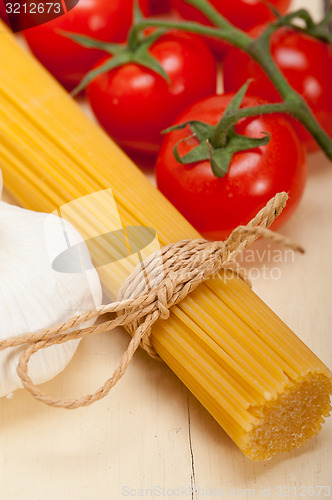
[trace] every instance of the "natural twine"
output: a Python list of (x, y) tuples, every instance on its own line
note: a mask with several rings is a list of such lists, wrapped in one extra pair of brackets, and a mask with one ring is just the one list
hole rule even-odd
[[(158, 319), (167, 319), (170, 314), (170, 308), (180, 302), (200, 284), (214, 275), (223, 268), (232, 270), (249, 284), (245, 272), (234, 260), (238, 254), (260, 237), (267, 238), (297, 251), (303, 252), (302, 248), (282, 236), (267, 229), (282, 211), (288, 198), (287, 193), (279, 193), (245, 226), (238, 226), (225, 242), (210, 242), (203, 239), (185, 240), (166, 246), (145, 260), (127, 279), (120, 292), (119, 300), (110, 304), (100, 306), (95, 309), (81, 314), (55, 326), (35, 333), (31, 333), (0, 341), (0, 351), (8, 348), (30, 344), (20, 357), (17, 372), (25, 388), (38, 400), (50, 406), (71, 409), (87, 406), (105, 397), (124, 374), (135, 352), (140, 344), (153, 358), (159, 358), (150, 341), (151, 328)], [(28, 374), (28, 363), (32, 355), (41, 349), (72, 340), (84, 338), (90, 335), (112, 330), (123, 325), (132, 336), (128, 346), (112, 376), (96, 392), (77, 399), (62, 400), (46, 395), (33, 384)], [(89, 327), (84, 327), (85, 323), (109, 313), (116, 313), (111, 320)], [(150, 290), (146, 278), (148, 275), (150, 283), (159, 278), (159, 283)]]

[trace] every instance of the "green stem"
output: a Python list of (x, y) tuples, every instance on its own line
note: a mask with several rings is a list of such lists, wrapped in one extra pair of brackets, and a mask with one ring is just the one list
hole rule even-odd
[(266, 28), (258, 38), (252, 40), (246, 47), (246, 52), (257, 62), (258, 62), (276, 88), (283, 99), (287, 100), (290, 95), (294, 93), (298, 95), (290, 85), (279, 69), (272, 57), (269, 50), (266, 49), (270, 44), (270, 40), (273, 33), (277, 28), (276, 24), (271, 24)]
[(305, 21), (306, 25), (309, 29), (314, 27), (314, 23), (312, 18), (308, 11), (304, 9), (300, 9), (287, 15), (282, 18), (283, 25), (290, 23), (293, 19), (298, 18), (303, 19), (301, 20)]
[(307, 104), (302, 100), (301, 106), (293, 108), (292, 116), (293, 116), (304, 125), (320, 146), (330, 160), (332, 160), (332, 141), (328, 134), (320, 127), (313, 114)]
[[(132, 31), (137, 32), (151, 26), (176, 29), (224, 40), (249, 54), (254, 60), (258, 62), (278, 91), (284, 103), (278, 103), (280, 111), (273, 105), (267, 106), (265, 111), (260, 107), (260, 114), (271, 113), (270, 109), (274, 109), (274, 112), (284, 112), (291, 115), (301, 122), (322, 148), (328, 158), (332, 160), (332, 141), (318, 123), (304, 99), (289, 84), (275, 63), (267, 47), (269, 47), (272, 34), (284, 23), (288, 24), (296, 17), (303, 19), (310, 28), (311, 25), (311, 17), (305, 10), (301, 9), (297, 12), (279, 19), (269, 25), (258, 38), (254, 39), (228, 22), (216, 9), (205, 0), (185, 0), (199, 10), (217, 27), (211, 27), (192, 22), (181, 21), (177, 22), (148, 19), (144, 19), (133, 27)], [(219, 138), (215, 137), (216, 141), (225, 141), (224, 129)], [(239, 110), (240, 114), (245, 110)]]
[(131, 29), (128, 36), (127, 42), (129, 50), (134, 50), (137, 45), (138, 45), (139, 35), (142, 32), (132, 29)]
[(247, 117), (255, 116), (259, 116), (264, 114), (281, 113), (290, 113), (290, 107), (289, 103), (284, 102), (282, 103), (275, 103), (267, 104), (245, 108), (242, 108), (226, 116), (224, 115), (222, 119), (216, 127), (211, 141), (212, 145), (216, 148), (222, 147), (226, 145), (228, 133), (229, 129), (237, 123), (241, 119)]
[(265, 49), (275, 28), (275, 24), (271, 24), (266, 29), (257, 39), (253, 40), (247, 48), (247, 53), (257, 61), (265, 72), (278, 91), (283, 100), (286, 105), (287, 110), (285, 112), (291, 115), (301, 122), (309, 132), (315, 139), (330, 160), (332, 160), (332, 142), (330, 138), (320, 126), (316, 120), (312, 112), (306, 102), (299, 93), (296, 92), (288, 82), (274, 61), (270, 53)]
[[(209, 3), (204, 0), (186, 0), (186, 3), (190, 4), (196, 8), (208, 18), (213, 24), (219, 28), (229, 30), (237, 30), (235, 26), (231, 24), (228, 20), (221, 15), (217, 9), (216, 9)], [(241, 33), (244, 31), (238, 30)]]
[(179, 21), (170, 21), (150, 18), (143, 21), (132, 27), (132, 31), (140, 31), (149, 27), (158, 27), (181, 30), (205, 36), (213, 37), (227, 41), (236, 47), (246, 51), (248, 44), (253, 40), (250, 36), (236, 28), (227, 30), (206, 26), (195, 22)]

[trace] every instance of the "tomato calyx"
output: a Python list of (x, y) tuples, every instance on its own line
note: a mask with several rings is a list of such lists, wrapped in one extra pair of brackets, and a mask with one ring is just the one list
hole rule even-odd
[[(105, 42), (76, 33), (59, 30), (60, 34), (81, 45), (89, 49), (98, 49), (110, 54), (110, 58), (105, 61), (104, 63), (88, 72), (84, 77), (76, 88), (70, 93), (74, 96), (77, 95), (85, 88), (96, 78), (100, 75), (113, 69), (130, 63), (134, 63), (140, 65), (149, 69), (160, 75), (169, 84), (169, 77), (159, 62), (149, 52), (149, 48), (163, 35), (167, 32), (168, 29), (160, 28), (147, 35), (142, 31), (137, 32), (137, 30), (131, 29), (128, 36), (126, 44), (120, 44)], [(133, 27), (144, 19), (144, 17), (138, 5), (135, 2), (133, 22)]]
[[(228, 171), (233, 157), (235, 153), (252, 149), (263, 146), (269, 143), (270, 139), (270, 134), (263, 132), (264, 137), (258, 138), (252, 138), (236, 133), (235, 126), (238, 120), (239, 116), (238, 112), (251, 80), (248, 80), (234, 96), (225, 111), (220, 121), (214, 126), (198, 120), (193, 120), (168, 128), (162, 132), (165, 134), (188, 127), (193, 134), (177, 142), (173, 150), (174, 157), (180, 163), (186, 165), (206, 160), (210, 161), (213, 174), (217, 177), (224, 177)], [(179, 152), (179, 144), (190, 141), (193, 137), (200, 143), (182, 156)], [(251, 108), (253, 111), (253, 116), (257, 114), (257, 108)]]

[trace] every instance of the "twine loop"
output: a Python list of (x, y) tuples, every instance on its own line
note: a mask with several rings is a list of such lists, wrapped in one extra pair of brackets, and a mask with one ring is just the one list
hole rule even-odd
[[(288, 197), (286, 193), (277, 193), (247, 226), (237, 227), (225, 242), (211, 242), (203, 239), (185, 240), (165, 246), (159, 251), (150, 256), (131, 274), (122, 287), (117, 301), (83, 313), (62, 323), (35, 333), (30, 333), (0, 341), (0, 350), (23, 345), (28, 345), (19, 360), (17, 371), (24, 387), (38, 400), (50, 406), (72, 409), (90, 405), (106, 396), (112, 388), (124, 374), (135, 352), (140, 345), (153, 358), (160, 359), (153, 347), (150, 337), (153, 325), (159, 320), (168, 320), (171, 307), (179, 303), (200, 284), (222, 270), (230, 270), (250, 284), (245, 272), (235, 260), (236, 256), (260, 237), (267, 238), (297, 251), (303, 252), (302, 248), (282, 236), (267, 229), (284, 208)], [(79, 339), (102, 332), (114, 330), (117, 326), (123, 326), (132, 335), (129, 344), (112, 376), (96, 392), (77, 399), (62, 400), (45, 394), (33, 384), (28, 374), (28, 363), (32, 355), (39, 350), (57, 344)], [(87, 322), (113, 312), (112, 318), (101, 323), (86, 327)]]

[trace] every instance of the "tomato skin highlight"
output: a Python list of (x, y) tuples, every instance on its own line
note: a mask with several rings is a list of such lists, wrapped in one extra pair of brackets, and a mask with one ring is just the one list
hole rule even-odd
[[(254, 150), (235, 153), (228, 172), (223, 178), (218, 178), (213, 175), (209, 160), (187, 165), (180, 164), (174, 157), (173, 152), (175, 144), (191, 134), (189, 128), (172, 132), (165, 137), (156, 164), (156, 175), (158, 188), (199, 232), (206, 238), (214, 240), (225, 240), (237, 225), (247, 224), (268, 201), (277, 193), (283, 191), (288, 192), (290, 197), (287, 206), (273, 225), (273, 229), (278, 228), (288, 220), (297, 208), (305, 187), (307, 175), (306, 160), (303, 148), (288, 118), (280, 114), (242, 119), (236, 126), (236, 132), (251, 137), (260, 137), (263, 132), (271, 133), (270, 143)], [(199, 120), (214, 125), (218, 122), (234, 94), (226, 94), (219, 96), (213, 96), (194, 104), (177, 118), (175, 125), (190, 120)], [(179, 146), (180, 155), (186, 154), (198, 141), (193, 137), (189, 142), (182, 142)], [(255, 106), (264, 102), (259, 98), (245, 97), (241, 107)]]
[[(213, 7), (228, 20), (237, 27), (245, 31), (249, 31), (254, 27), (274, 20), (275, 18), (272, 12), (264, 2), (260, 0), (208, 0)], [(208, 20), (205, 16), (194, 7), (183, 0), (172, 0), (172, 5), (174, 9), (182, 18), (201, 23), (206, 25), (213, 26), (213, 23)], [(228, 50), (231, 46), (225, 41), (206, 37), (210, 46), (216, 53), (219, 57), (224, 57)], [(292, 0), (269, 0), (271, 4), (275, 7), (282, 13), (286, 13)]]
[[(271, 53), (274, 60), (292, 87), (304, 97), (317, 120), (326, 132), (332, 137), (332, 45), (313, 38), (290, 28), (284, 27), (276, 31), (271, 38)], [(223, 76), (225, 92), (235, 92), (250, 78), (254, 78), (248, 90), (249, 94), (260, 96), (270, 102), (280, 102), (281, 98), (273, 85), (258, 64), (242, 51), (232, 48), (227, 55), (223, 67)], [(300, 123), (294, 120), (294, 125), (308, 152), (318, 151), (319, 147), (313, 138)], [(255, 37), (262, 31), (263, 27), (258, 27), (252, 33)]]
[[(167, 74), (170, 80), (170, 84), (160, 75), (144, 67), (131, 63), (102, 74), (93, 80), (87, 88), (87, 96), (92, 109), (99, 122), (113, 139), (126, 149), (143, 153), (156, 154), (162, 141), (162, 130), (171, 125), (178, 114), (194, 101), (215, 93), (217, 73), (215, 60), (206, 45), (196, 36), (172, 30), (161, 37), (152, 45), (149, 51), (159, 62)], [(100, 60), (99, 64), (103, 64), (104, 60)]]
[[(46, 67), (67, 90), (72, 91), (92, 67), (106, 53), (103, 51), (85, 48), (56, 32), (56, 30), (61, 30), (78, 33), (103, 41), (116, 42), (121, 42), (125, 40), (132, 22), (133, 0), (80, 0), (78, 4), (64, 15), (45, 24), (26, 30), (23, 34), (30, 48), (39, 61)], [(140, 0), (140, 5), (145, 15), (149, 13), (147, 0)]]

